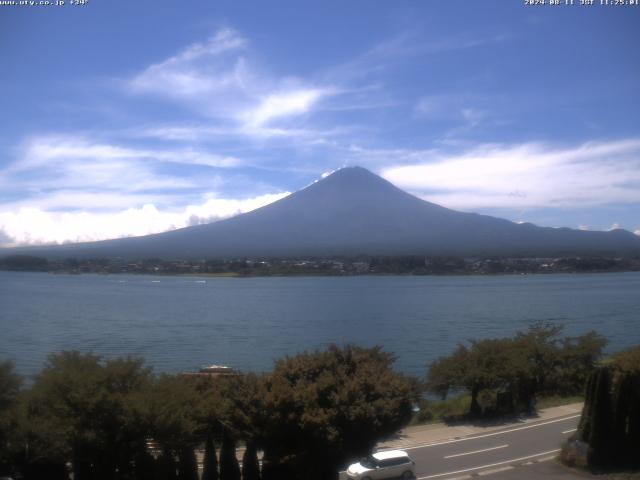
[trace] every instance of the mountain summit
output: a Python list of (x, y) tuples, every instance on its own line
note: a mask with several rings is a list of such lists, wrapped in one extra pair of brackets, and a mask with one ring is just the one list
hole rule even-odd
[(49, 257), (103, 257), (185, 259), (216, 258), (379, 255), (536, 256), (612, 255), (640, 253), (640, 238), (628, 231), (594, 232), (540, 227), (530, 224), (519, 224), (493, 217), (451, 210), (410, 195), (382, 178), (361, 167), (350, 167), (341, 169), (301, 190), (272, 204), (235, 217), (209, 224), (189, 227), (160, 234), (90, 243), (20, 249), (31, 254)]

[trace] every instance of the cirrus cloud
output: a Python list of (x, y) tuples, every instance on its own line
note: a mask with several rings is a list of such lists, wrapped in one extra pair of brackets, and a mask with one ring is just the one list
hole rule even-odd
[(541, 207), (578, 208), (620, 203), (624, 204), (640, 202), (640, 139), (632, 139), (604, 142), (590, 142), (565, 149), (542, 143), (530, 143), (515, 145), (483, 145), (466, 152), (450, 154), (435, 151), (425, 152), (401, 152), (396, 158), (396, 166), (384, 168), (382, 172), (384, 177), (401, 187), (431, 200), (449, 207), (466, 209), (489, 208), (518, 208)]

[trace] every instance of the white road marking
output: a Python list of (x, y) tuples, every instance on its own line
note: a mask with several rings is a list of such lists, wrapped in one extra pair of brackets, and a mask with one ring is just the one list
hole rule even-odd
[(512, 466), (503, 466), (505, 467), (500, 467), (493, 469), (483, 471), (479, 472), (478, 473), (479, 476), (484, 476), (492, 474), (500, 473), (501, 472), (510, 470), (514, 468), (516, 468)]
[(559, 452), (561, 449), (557, 449), (548, 451), (514, 459), (498, 462), (491, 464), (468, 468), (460, 470), (450, 472), (446, 472), (422, 477), (417, 477), (417, 480), (425, 480), (449, 475), (453, 475), (481, 469), (489, 468), (514, 462), (517, 462), (540, 456)]
[(505, 448), (509, 446), (508, 444), (504, 444), (504, 445), (497, 446), (479, 450), (468, 452), (450, 455), (443, 457), (446, 459), (458, 457), (473, 454), (500, 449)]
[(540, 463), (553, 460), (557, 457), (554, 455), (552, 455), (550, 456), (536, 459), (536, 462), (539, 463)]
[(577, 431), (577, 428), (572, 428), (574, 429), (567, 430), (562, 432), (562, 434), (566, 434), (571, 433)]
[(390, 450), (400, 448), (403, 450), (410, 450), (459, 442), (473, 440), (492, 436), (499, 435), (532, 428), (535, 428), (546, 425), (563, 421), (569, 420), (580, 417), (582, 415), (578, 414), (567, 417), (534, 424), (515, 428), (508, 430), (495, 432), (474, 436), (467, 437), (439, 442), (422, 444), (420, 445), (408, 447), (391, 447), (379, 450), (382, 451)]

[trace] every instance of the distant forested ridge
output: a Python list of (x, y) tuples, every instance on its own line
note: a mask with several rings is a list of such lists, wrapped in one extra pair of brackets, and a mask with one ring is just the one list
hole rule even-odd
[(251, 276), (304, 275), (339, 276), (360, 275), (480, 275), (503, 274), (570, 273), (640, 271), (640, 257), (623, 258), (601, 257), (529, 258), (479, 258), (411, 256), (328, 258), (280, 258), (185, 260), (164, 260), (156, 258), (132, 260), (102, 258), (49, 260), (45, 258), (29, 255), (11, 255), (0, 258), (0, 270), (63, 273), (92, 273), (109, 274), (126, 273), (170, 275), (189, 274)]

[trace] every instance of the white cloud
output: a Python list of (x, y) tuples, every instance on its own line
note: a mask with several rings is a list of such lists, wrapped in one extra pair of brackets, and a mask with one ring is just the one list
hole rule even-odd
[[(400, 187), (409, 190), (430, 200), (453, 208), (472, 209), (491, 207), (514, 208), (539, 207), (571, 207), (576, 208), (610, 204), (640, 202), (640, 138), (619, 141), (586, 143), (572, 148), (559, 148), (540, 143), (531, 143), (516, 145), (486, 145), (458, 154), (448, 154), (436, 151), (399, 151), (393, 156), (386, 152), (389, 162), (397, 165), (383, 170), (383, 176)], [(360, 158), (367, 158), (367, 151), (356, 152)]]
[(510, 36), (506, 34), (500, 34), (489, 37), (472, 37), (466, 34), (446, 37), (439, 37), (435, 40), (427, 40), (420, 37), (419, 32), (407, 30), (385, 40), (353, 59), (344, 63), (335, 66), (326, 72), (326, 77), (333, 79), (341, 79), (352, 80), (374, 75), (379, 76), (381, 72), (403, 62), (415, 61), (416, 57), (423, 60), (430, 55), (451, 51), (473, 48), (487, 44), (505, 42)]
[(211, 198), (200, 204), (188, 205), (178, 210), (167, 211), (157, 208), (153, 203), (146, 204), (139, 208), (128, 208), (114, 212), (55, 212), (43, 210), (39, 208), (20, 208), (15, 211), (0, 211), (0, 246), (26, 245), (92, 241), (157, 233), (177, 228), (219, 220), (250, 211), (278, 200), (290, 193), (269, 194), (243, 199)]
[(327, 95), (328, 91), (319, 89), (292, 89), (294, 90), (271, 94), (264, 98), (257, 107), (242, 115), (242, 118), (248, 128), (261, 127), (271, 121), (282, 117), (293, 116), (308, 113), (312, 107), (322, 96)]
[(67, 136), (45, 136), (33, 139), (27, 144), (21, 159), (10, 167), (11, 170), (23, 170), (44, 165), (50, 165), (54, 162), (64, 164), (70, 164), (79, 159), (89, 159), (94, 162), (100, 162), (118, 160), (145, 159), (167, 162), (192, 164), (223, 168), (237, 167), (242, 163), (240, 159), (230, 156), (219, 155), (192, 149), (152, 149), (124, 147), (92, 141), (81, 137)]
[(194, 43), (175, 55), (161, 62), (149, 66), (129, 81), (129, 86), (135, 93), (150, 93), (168, 97), (189, 98), (196, 100), (204, 95), (236, 89), (242, 89), (246, 74), (245, 64), (242, 57), (236, 57), (226, 58), (227, 54), (236, 53), (247, 45), (247, 41), (232, 29), (221, 29), (205, 43)]
[(608, 229), (610, 231), (614, 230), (619, 229), (621, 228), (619, 223), (618, 222), (614, 222)]
[(208, 42), (193, 44), (174, 56), (148, 67), (125, 83), (127, 92), (137, 94), (153, 94), (159, 98), (175, 101), (208, 120), (208, 124), (191, 131), (183, 127), (147, 128), (147, 134), (174, 141), (187, 141), (201, 139), (204, 135), (256, 137), (261, 140), (267, 138), (290, 138), (317, 137), (318, 133), (295, 126), (272, 126), (275, 121), (311, 114), (321, 98), (341, 94), (337, 88), (323, 86), (312, 86), (310, 81), (289, 77), (279, 77), (255, 66), (260, 62), (252, 61), (247, 41), (234, 30), (224, 29), (215, 34)]
[(72, 136), (42, 136), (27, 141), (20, 150), (15, 161), (0, 171), (0, 188), (3, 192), (4, 203), (0, 205), (0, 211), (16, 211), (22, 208), (37, 207), (42, 210), (112, 210), (140, 206), (146, 203), (153, 203), (157, 205), (182, 204), (200, 196), (204, 192), (220, 187), (222, 183), (220, 169), (236, 168), (246, 164), (240, 159), (191, 148), (154, 149), (124, 146)]
[(465, 94), (454, 95), (450, 94), (448, 95), (437, 95), (427, 96), (420, 98), (414, 107), (414, 113), (417, 118), (423, 120), (456, 122), (459, 124), (457, 128), (449, 131), (446, 136), (458, 135), (463, 131), (471, 129), (491, 119), (487, 106), (489, 99)]
[(640, 229), (638, 229), (634, 231), (634, 235), (635, 234), (639, 236), (640, 236)]

